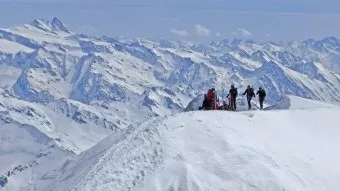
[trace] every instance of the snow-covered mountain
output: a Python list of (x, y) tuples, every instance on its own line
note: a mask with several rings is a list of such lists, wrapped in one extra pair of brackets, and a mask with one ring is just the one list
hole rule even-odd
[(292, 42), (287, 44), (261, 43), (241, 40), (212, 42), (209, 46), (185, 42), (174, 42), (166, 40), (153, 41), (145, 39), (124, 39), (118, 40), (107, 36), (95, 37), (74, 33), (55, 17), (52, 21), (37, 19), (28, 24), (0, 30), (0, 132), (0, 161), (7, 161), (0, 164), (0, 183), (6, 177), (8, 190), (20, 190), (21, 186), (33, 191), (37, 180), (53, 180), (53, 176), (44, 175), (46, 172), (57, 168), (70, 158), (83, 152), (110, 135), (122, 133), (130, 125), (158, 116), (170, 115), (184, 110), (190, 101), (205, 92), (208, 88), (215, 87), (220, 95), (224, 97), (230, 85), (235, 84), (241, 92), (247, 84), (251, 84), (256, 88), (260, 86), (264, 87), (268, 93), (267, 105), (272, 105), (281, 100), (282, 96), (287, 94), (339, 104), (340, 100), (340, 40), (333, 38), (326, 38), (322, 40), (309, 40), (302, 42)]
[(340, 112), (340, 107), (332, 105), (290, 96), (285, 98), (292, 104), (280, 103), (278, 107), (294, 108), (294, 112), (290, 110), (270, 111), (251, 111), (236, 113), (232, 112), (216, 111), (187, 112), (164, 117), (159, 117), (138, 125), (127, 127), (126, 132), (109, 137), (91, 149), (72, 159), (63, 165), (58, 174), (52, 174), (55, 178), (49, 186), (42, 190), (62, 191), (67, 190), (81, 191), (94, 190), (100, 191), (109, 190), (121, 191), (126, 190), (197, 190), (248, 190), (261, 191), (284, 190), (319, 191), (323, 190), (334, 191), (339, 190), (340, 167), (337, 163), (340, 159), (340, 153), (334, 150), (334, 146), (339, 144), (338, 136), (340, 129), (335, 125)]

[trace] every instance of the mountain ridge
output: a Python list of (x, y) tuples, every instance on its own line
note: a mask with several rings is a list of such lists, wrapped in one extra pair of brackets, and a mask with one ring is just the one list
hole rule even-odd
[[(109, 189), (124, 190), (223, 190), (231, 189), (236, 190), (248, 189), (253, 190), (335, 190), (339, 187), (336, 174), (340, 172), (339, 167), (333, 168), (340, 155), (329, 146), (339, 141), (333, 133), (340, 131), (333, 126), (340, 107), (291, 96), (286, 98), (293, 105), (282, 102), (277, 106), (286, 110), (248, 111), (238, 113), (219, 111), (196, 111), (181, 113), (155, 118), (145, 122), (131, 126), (121, 135), (114, 135), (104, 140), (88, 151), (64, 165), (59, 175), (49, 187), (52, 191), (65, 190), (105, 190)], [(330, 162), (328, 157), (337, 158)], [(294, 113), (288, 109), (293, 107)]]

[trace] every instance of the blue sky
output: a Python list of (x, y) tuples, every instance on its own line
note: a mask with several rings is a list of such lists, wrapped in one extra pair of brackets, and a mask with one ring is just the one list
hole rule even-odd
[(310, 38), (315, 38), (319, 39), (328, 36), (340, 37), (340, 0), (204, 0), (138, 0), (22, 0), (0, 0), (0, 27), (3, 28), (25, 23), (37, 18), (51, 19), (55, 16), (59, 18), (73, 31), (96, 35), (107, 35), (111, 36), (124, 35), (132, 37), (146, 37), (165, 38), (173, 40), (188, 40), (202, 42), (209, 42), (213, 40), (239, 38), (256, 40), (260, 41), (267, 40), (281, 41), (294, 40), (302, 40)]

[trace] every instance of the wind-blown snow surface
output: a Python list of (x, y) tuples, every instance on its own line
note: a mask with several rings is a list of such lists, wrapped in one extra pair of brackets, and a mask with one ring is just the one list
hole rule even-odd
[(288, 109), (292, 110), (311, 109), (331, 108), (335, 108), (338, 107), (331, 104), (325, 103), (321, 103), (317, 101), (313, 100), (305, 99), (299, 97), (293, 96), (283, 96), (279, 102), (274, 105), (270, 106), (265, 108), (265, 110), (281, 110)]
[[(315, 109), (319, 106), (326, 106), (322, 103), (309, 102), (305, 100), (301, 105), (304, 109), (241, 112), (207, 111), (182, 113), (154, 119), (139, 125), (132, 126), (124, 133), (110, 137), (73, 160), (66, 162), (59, 171), (61, 173), (47, 190), (59, 191), (72, 190), (117, 190), (210, 190), (282, 190), (335, 191), (340, 189), (340, 167), (338, 163), (340, 155), (335, 146), (340, 144), (339, 136), (340, 128), (336, 125), (340, 112), (340, 108), (336, 106)], [(301, 99), (292, 97), (292, 103)]]

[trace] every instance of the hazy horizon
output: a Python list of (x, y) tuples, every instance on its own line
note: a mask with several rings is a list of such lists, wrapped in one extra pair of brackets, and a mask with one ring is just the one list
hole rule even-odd
[(172, 40), (181, 40), (204, 43), (224, 39), (250, 39), (256, 41), (270, 41), (277, 42), (302, 41), (310, 38), (319, 39), (331, 36), (340, 38), (340, 26), (336, 24), (340, 19), (340, 2), (333, 0), (322, 1), (318, 0), (295, 2), (291, 0), (270, 0), (246, 1), (214, 0), (207, 2), (202, 0), (166, 1), (147, 0), (140, 2), (129, 0), (125, 1), (117, 0), (101, 0), (97, 1), (89, 0), (84, 1), (56, 0), (0, 0), (1, 5), (0, 10), (0, 27), (5, 28), (27, 23), (34, 19), (41, 18), (48, 20), (56, 16), (75, 32), (98, 36), (104, 35), (111, 36), (121, 36), (149, 38), (162, 38)]

